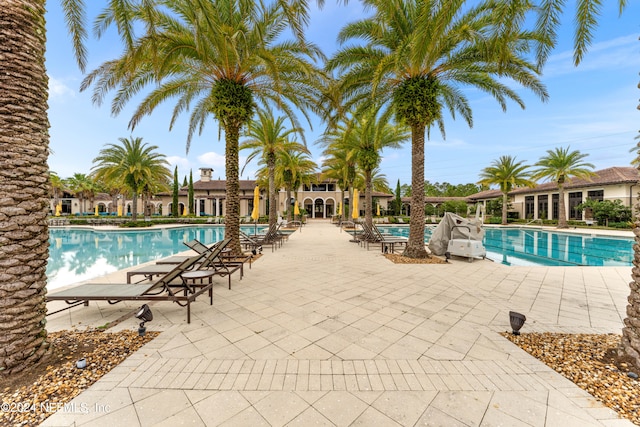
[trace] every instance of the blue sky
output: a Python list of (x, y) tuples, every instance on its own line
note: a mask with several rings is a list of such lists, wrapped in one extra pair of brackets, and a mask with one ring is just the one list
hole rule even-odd
[[(575, 69), (572, 61), (573, 11), (565, 13), (558, 46), (547, 64), (542, 79), (550, 94), (550, 100), (544, 103), (526, 91), (519, 91), (526, 104), (525, 111), (511, 102), (505, 114), (492, 98), (476, 90), (464, 88), (473, 110), (474, 126), (470, 129), (464, 121), (446, 117), (446, 141), (436, 129), (425, 146), (425, 179), (432, 182), (467, 183), (478, 181), (480, 170), (502, 155), (511, 155), (532, 165), (550, 149), (569, 146), (589, 155), (586, 159), (599, 169), (614, 166), (628, 166), (632, 156), (628, 151), (635, 146), (639, 128), (640, 112), (636, 109), (640, 95), (637, 85), (640, 80), (640, 20), (640, 2), (631, 2), (622, 16), (618, 16), (616, 1), (607, 1), (592, 45), (582, 64)], [(112, 117), (109, 110), (110, 95), (100, 107), (92, 104), (90, 91), (78, 92), (82, 76), (72, 56), (71, 45), (62, 17), (58, 0), (49, 0), (47, 19), (47, 69), (50, 80), (49, 116), (52, 154), (48, 166), (64, 179), (76, 172), (89, 173), (93, 159), (106, 144), (116, 143), (119, 137), (135, 136), (159, 147), (172, 166), (178, 165), (180, 178), (194, 170), (194, 180), (199, 178), (198, 167), (214, 168), (213, 176), (224, 179), (224, 136), (221, 140), (213, 118), (201, 137), (194, 138), (188, 155), (185, 149), (188, 115), (183, 115), (171, 132), (168, 127), (172, 104), (168, 103), (146, 118), (131, 133), (127, 125), (135, 105), (131, 103), (118, 117)], [(329, 55), (337, 48), (336, 35), (343, 24), (364, 16), (359, 2), (351, 0), (348, 6), (338, 6), (336, 1), (326, 0), (323, 10), (314, 9), (307, 35)], [(410, 142), (401, 149), (384, 151), (381, 168), (393, 189), (398, 179), (403, 184), (411, 183)], [(118, 55), (120, 49), (116, 38), (109, 35), (99, 41), (89, 40), (89, 70)], [(306, 133), (306, 139), (314, 160), (320, 165), (322, 149), (313, 143), (323, 130), (318, 120)], [(252, 179), (255, 165), (248, 165), (242, 177)], [(106, 3), (90, 1), (91, 6)], [(241, 153), (241, 168), (246, 153)], [(90, 10), (90, 17), (95, 16), (96, 10)]]

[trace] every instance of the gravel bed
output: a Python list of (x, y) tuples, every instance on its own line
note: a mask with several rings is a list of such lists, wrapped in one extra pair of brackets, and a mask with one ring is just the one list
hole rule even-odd
[[(159, 334), (149, 331), (141, 338), (136, 331), (122, 331), (113, 333), (94, 330), (85, 332), (75, 331), (61, 331), (48, 334), (52, 349), (39, 363), (18, 374), (0, 376), (0, 426), (34, 426), (39, 424), (62, 407), (141, 347)], [(82, 357), (86, 359), (86, 369), (78, 369), (75, 363)]]
[(634, 368), (627, 358), (619, 358), (616, 351), (621, 339), (621, 335), (611, 334), (598, 335), (590, 334), (524, 333), (518, 336), (503, 332), (505, 337), (573, 382), (623, 417), (640, 426), (640, 383), (637, 378), (638, 369)]

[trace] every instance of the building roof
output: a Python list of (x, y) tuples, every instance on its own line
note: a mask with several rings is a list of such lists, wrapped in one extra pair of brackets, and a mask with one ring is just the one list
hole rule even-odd
[[(201, 179), (193, 183), (194, 191), (226, 191), (226, 180), (219, 180), (202, 181)], [(253, 192), (256, 185), (256, 180), (239, 180), (239, 191), (249, 191)]]
[[(588, 180), (582, 179), (574, 179), (566, 182), (564, 186), (565, 190), (589, 187), (601, 187), (605, 185), (628, 184), (632, 184), (637, 183), (640, 179), (640, 175), (638, 171), (635, 167), (612, 167), (593, 172), (597, 175)], [(548, 182), (537, 185), (533, 188), (524, 187), (515, 189), (508, 193), (511, 195), (520, 194), (527, 194), (554, 191), (557, 187), (557, 183), (553, 182)], [(494, 190), (481, 191), (468, 197), (473, 200), (497, 198), (502, 194), (499, 190)]]

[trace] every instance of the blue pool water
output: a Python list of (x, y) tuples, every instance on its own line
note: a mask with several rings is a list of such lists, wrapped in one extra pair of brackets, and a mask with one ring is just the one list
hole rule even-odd
[[(508, 265), (579, 266), (631, 266), (633, 259), (633, 238), (601, 236), (586, 234), (565, 233), (545, 230), (514, 228), (499, 228), (485, 227), (485, 237), (483, 243), (487, 251), (487, 258)], [(379, 227), (389, 234), (408, 236), (408, 227)], [(432, 228), (425, 228), (425, 243), (430, 239)]]
[[(129, 267), (182, 252), (189, 249), (182, 243), (195, 239), (207, 244), (222, 240), (224, 236), (224, 226), (208, 226), (204, 227), (186, 227), (132, 231), (97, 231), (86, 229), (50, 229), (50, 249), (47, 272), (49, 290), (62, 286), (97, 277)], [(254, 226), (240, 227), (244, 232), (254, 233)], [(259, 233), (262, 227), (258, 227)]]

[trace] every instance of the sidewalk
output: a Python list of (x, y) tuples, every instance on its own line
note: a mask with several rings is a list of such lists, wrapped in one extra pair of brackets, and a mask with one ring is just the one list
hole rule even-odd
[[(223, 279), (214, 290), (214, 306), (202, 297), (192, 307), (192, 324), (186, 325), (186, 310), (166, 302), (152, 305), (154, 319), (146, 327), (163, 333), (72, 401), (85, 411), (59, 411), (45, 421), (44, 426), (154, 426), (158, 425), (229, 426), (337, 425), (388, 426), (432, 425), (437, 426), (632, 426), (560, 375), (497, 334), (509, 329), (508, 310), (526, 313), (525, 332), (620, 333), (626, 305), (630, 267), (507, 267), (487, 261), (456, 261), (446, 265), (394, 264), (384, 258), (376, 247), (368, 251), (349, 241), (349, 235), (325, 221), (312, 221), (276, 251), (265, 253), (228, 291)], [(88, 307), (78, 307), (48, 318), (49, 331), (105, 324), (131, 311), (137, 304), (92, 304)], [(125, 319), (115, 329), (137, 329), (136, 318)], [(116, 282), (125, 275), (121, 271), (110, 278)]]

